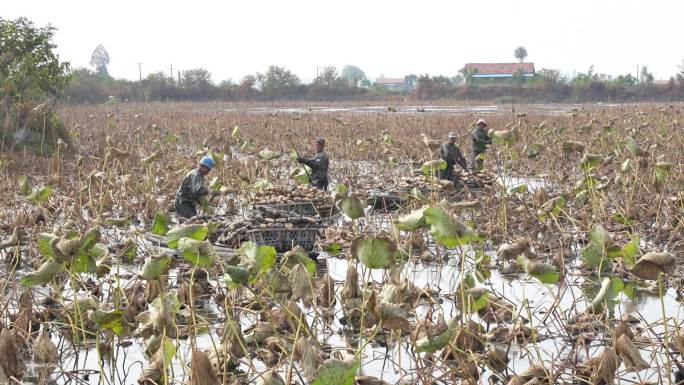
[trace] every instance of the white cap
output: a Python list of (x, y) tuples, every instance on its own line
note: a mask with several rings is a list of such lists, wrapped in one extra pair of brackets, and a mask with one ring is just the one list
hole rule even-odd
[(485, 125), (486, 126), (487, 124), (485, 120), (484, 119), (480, 119), (477, 121), (477, 125), (481, 124), (481, 123)]
[(455, 132), (450, 132), (448, 135), (448, 139), (457, 139), (457, 136)]

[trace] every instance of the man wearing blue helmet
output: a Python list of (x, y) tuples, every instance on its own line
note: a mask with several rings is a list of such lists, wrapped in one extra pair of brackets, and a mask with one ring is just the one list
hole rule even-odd
[[(214, 168), (215, 164), (211, 156), (204, 156), (199, 162), (198, 167), (190, 171), (183, 179), (180, 187), (176, 194), (175, 207), (178, 218), (191, 218), (197, 215), (197, 205), (200, 199), (210, 193), (208, 188), (204, 186), (204, 177)], [(217, 195), (219, 192), (212, 192), (212, 195)]]

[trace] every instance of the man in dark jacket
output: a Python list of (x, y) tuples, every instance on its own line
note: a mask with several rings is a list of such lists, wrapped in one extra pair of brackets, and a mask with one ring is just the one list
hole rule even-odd
[[(183, 179), (180, 187), (176, 195), (175, 205), (176, 213), (179, 218), (191, 218), (197, 215), (197, 205), (201, 198), (210, 194), (209, 189), (204, 186), (204, 176), (208, 174), (214, 167), (215, 163), (210, 156), (205, 156), (200, 161), (198, 167), (190, 171)], [(218, 192), (212, 192), (212, 195), (218, 195)]]
[(446, 161), (447, 165), (446, 169), (440, 170), (438, 175), (440, 179), (456, 181), (457, 178), (454, 172), (454, 167), (457, 162), (463, 169), (467, 171), (467, 164), (460, 150), (456, 144), (457, 135), (453, 132), (448, 133), (448, 142), (443, 144), (440, 149), (440, 158)]
[(329, 157), (324, 151), (325, 145), (325, 139), (320, 138), (315, 141), (315, 149), (316, 153), (313, 158), (298, 158), (297, 161), (307, 166), (311, 169), (311, 183), (318, 188), (325, 191), (328, 187), (328, 179)]
[(472, 142), (472, 156), (471, 163), (472, 171), (480, 171), (483, 167), (483, 155), (487, 148), (487, 146), (491, 144), (491, 139), (488, 134), (486, 129), (487, 125), (484, 119), (479, 119), (476, 126), (471, 132)]

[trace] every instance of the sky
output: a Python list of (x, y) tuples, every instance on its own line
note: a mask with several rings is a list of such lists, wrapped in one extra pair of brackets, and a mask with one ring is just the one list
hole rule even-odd
[(563, 73), (586, 72), (592, 64), (596, 72), (614, 75), (636, 73), (638, 66), (646, 65), (657, 79), (667, 79), (677, 73), (683, 61), (681, 17), (684, 12), (684, 2), (659, 0), (515, 0), (486, 1), (428, 0), (413, 1), (387, 0), (347, 0), (343, 1), (307, 0), (196, 0), (190, 1), (122, 0), (106, 2), (97, 0), (0, 0), (0, 17), (13, 19), (24, 15), (40, 27), (50, 24), (58, 29), (54, 39), (61, 59), (70, 61), (73, 67), (88, 66), (92, 52), (101, 43), (110, 55), (109, 73), (116, 78), (138, 79), (140, 64), (144, 78), (150, 72), (184, 70), (202, 67), (210, 71), (215, 82), (229, 79), (236, 82), (246, 75), (266, 71), (269, 65), (285, 66), (306, 82), (316, 77), (316, 67), (333, 65), (340, 69), (349, 63), (360, 67), (371, 80), (379, 76), (402, 77), (409, 73), (454, 76), (466, 62), (513, 62), (515, 47), (524, 46), (537, 70), (544, 68), (558, 69)]

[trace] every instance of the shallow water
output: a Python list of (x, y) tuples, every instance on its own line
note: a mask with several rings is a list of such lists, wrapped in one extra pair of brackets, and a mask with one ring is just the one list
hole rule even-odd
[(227, 112), (244, 112), (260, 114), (264, 113), (273, 114), (296, 114), (319, 113), (342, 113), (365, 114), (391, 113), (406, 114), (427, 114), (448, 115), (474, 113), (481, 114), (490, 114), (510, 112), (514, 106), (516, 112), (540, 112), (552, 115), (558, 115), (569, 114), (574, 108), (605, 108), (617, 106), (617, 104), (584, 105), (580, 104), (556, 104), (547, 103), (543, 104), (499, 105), (469, 105), (437, 106), (425, 105), (403, 106), (392, 106), (396, 112), (390, 112), (387, 105), (359, 106), (342, 107), (338, 106), (286, 107), (288, 106), (278, 107), (224, 108), (220, 110)]

